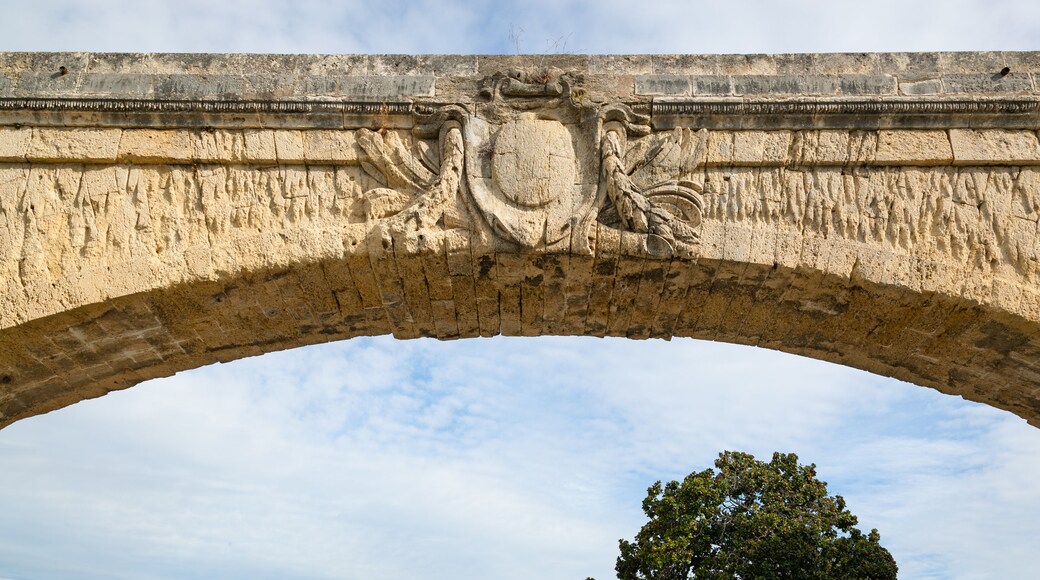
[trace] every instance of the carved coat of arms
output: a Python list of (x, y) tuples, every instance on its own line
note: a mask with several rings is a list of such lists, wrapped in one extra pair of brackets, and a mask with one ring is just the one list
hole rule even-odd
[(359, 131), (364, 169), (384, 186), (364, 193), (369, 219), (385, 221), (384, 230), (394, 235), (436, 235), (441, 230), (464, 229), (490, 237), (489, 241), (521, 251), (534, 250), (589, 252), (588, 235), (597, 222), (606, 227), (642, 235), (648, 256), (692, 255), (696, 249), (703, 205), (699, 185), (689, 178), (693, 167), (703, 162), (705, 135), (683, 130), (653, 136), (648, 116), (623, 103), (588, 103), (577, 79), (565, 74), (508, 72), (485, 79), (479, 103), (422, 107), (417, 113), (412, 144), (395, 132)]

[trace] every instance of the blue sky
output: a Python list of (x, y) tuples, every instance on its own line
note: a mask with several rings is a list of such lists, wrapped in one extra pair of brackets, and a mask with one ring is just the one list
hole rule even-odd
[[(795, 452), (846, 498), (864, 529), (878, 528), (906, 578), (1037, 578), (1040, 572), (1034, 546), (1040, 534), (1040, 432), (1014, 416), (925, 389), (838, 366), (758, 349), (677, 339), (670, 342), (557, 338), (403, 342), (381, 337), (304, 348), (190, 371), (15, 424), (0, 433), (0, 578), (585, 578), (612, 578), (618, 538), (633, 536), (644, 520), (639, 506), (648, 484), (706, 468), (722, 449), (745, 450), (765, 459), (775, 450)], [(1040, 4), (1031, 1), (853, 2), (456, 2), (156, 2), (1, 1), (0, 50), (371, 53), (718, 52), (807, 52), (937, 50), (1034, 50), (1040, 48)]]

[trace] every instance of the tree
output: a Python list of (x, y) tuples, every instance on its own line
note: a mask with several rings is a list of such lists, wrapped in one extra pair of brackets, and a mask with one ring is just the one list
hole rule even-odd
[(814, 465), (800, 466), (796, 454), (775, 453), (769, 463), (758, 461), (750, 454), (724, 451), (714, 463), (719, 472), (709, 469), (662, 486), (660, 481), (651, 486), (642, 507), (649, 519), (632, 542), (621, 540), (616, 569), (619, 580), (756, 579), (896, 579), (897, 566), (889, 551), (880, 545), (876, 529), (865, 535), (855, 527), (858, 519), (847, 510), (843, 497), (827, 495), (826, 483), (817, 479)]

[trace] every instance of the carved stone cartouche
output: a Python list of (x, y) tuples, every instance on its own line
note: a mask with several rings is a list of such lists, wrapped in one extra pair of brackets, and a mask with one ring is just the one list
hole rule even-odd
[[(396, 134), (361, 130), (358, 140), (365, 157), (362, 167), (386, 187), (373, 188), (364, 194), (368, 219), (379, 220), (408, 214), (395, 220), (411, 232), (443, 222), (440, 218), (454, 201), (468, 208), (474, 219), (462, 227), (481, 231), (496, 243), (519, 249), (557, 248), (590, 252), (587, 235), (597, 220), (606, 226), (642, 235), (646, 252), (651, 256), (694, 255), (703, 206), (698, 185), (676, 173), (703, 161), (703, 141), (699, 151), (681, 150), (683, 168), (667, 155), (690, 139), (681, 130), (656, 141), (653, 146), (641, 146), (640, 140), (653, 140), (648, 116), (638, 114), (624, 104), (600, 104), (584, 102), (580, 78), (548, 71), (533, 73), (514, 71), (493, 74), (482, 82), (481, 94), (486, 101), (465, 105), (448, 105), (426, 114), (415, 132), (416, 142), (412, 148)], [(420, 137), (438, 134), (440, 143), (432, 146)], [(428, 215), (416, 222), (415, 209), (423, 207)], [(453, 177), (457, 166), (462, 168), (462, 177)]]

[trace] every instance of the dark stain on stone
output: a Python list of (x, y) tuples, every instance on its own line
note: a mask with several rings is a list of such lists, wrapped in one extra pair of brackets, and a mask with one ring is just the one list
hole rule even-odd
[[(58, 381), (50, 383), (46, 383), (34, 388), (27, 392), (20, 394), (18, 398), (13, 400), (26, 409), (31, 409), (36, 406), (69, 396), (69, 385)], [(73, 387), (95, 382), (90, 378), (83, 375), (82, 380), (75, 382), (70, 382)], [(5, 415), (10, 415), (4, 409), (3, 411)]]
[(6, 418), (15, 417), (29, 408), (23, 401), (16, 397), (11, 399), (0, 405), (0, 413)]
[(967, 384), (969, 379), (968, 373), (958, 368), (953, 368), (948, 371), (947, 382), (948, 386), (959, 386)]
[(265, 347), (277, 345), (288, 342), (296, 338), (295, 336), (284, 336), (276, 336), (266, 339), (233, 344), (210, 346), (205, 349), (205, 353), (217, 353), (249, 347)]
[(531, 286), (536, 287), (540, 287), (544, 279), (543, 275), (539, 274), (539, 275), (532, 277), (525, 277), (525, 283)]
[(0, 375), (0, 385), (7, 385), (12, 383), (13, 379), (10, 375)]
[(616, 268), (614, 262), (601, 262), (596, 268), (596, 274), (604, 276), (614, 276)]
[(1024, 406), (1032, 411), (1033, 416), (1040, 415), (1040, 400), (1036, 399), (1029, 399), (1025, 402)]
[(657, 282), (664, 280), (665, 274), (663, 268), (658, 267), (643, 272), (643, 278), (649, 280)]
[(491, 269), (495, 266), (495, 262), (493, 258), (485, 255), (480, 257), (479, 261), (480, 269), (480, 276), (485, 277), (487, 276)]
[(274, 272), (262, 280), (262, 282), (266, 282), (275, 281), (286, 277), (291, 274), (291, 270), (282, 270), (280, 271)]
[(571, 310), (576, 311), (583, 308), (587, 310), (588, 304), (588, 297), (584, 293), (579, 295), (571, 295), (565, 297), (565, 303), (568, 309)]
[(545, 270), (551, 269), (553, 266), (558, 264), (558, 260), (556, 256), (550, 255), (543, 255), (538, 257), (534, 261), (534, 265), (539, 268)]
[(646, 332), (645, 326), (641, 325), (637, 325), (637, 326), (627, 329), (625, 333), (626, 337), (630, 338), (636, 336), (643, 336)]
[(1005, 356), (1017, 348), (1029, 342), (1029, 338), (1020, 332), (1009, 328), (1005, 325), (994, 321), (988, 321), (979, 328), (986, 335), (975, 342), (975, 347), (984, 348), (997, 352)]

